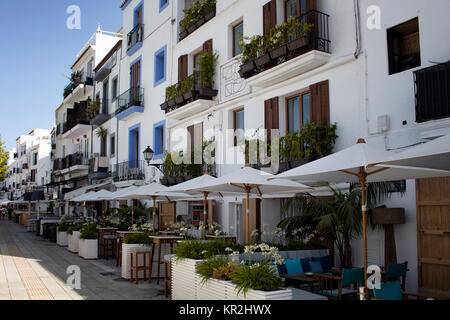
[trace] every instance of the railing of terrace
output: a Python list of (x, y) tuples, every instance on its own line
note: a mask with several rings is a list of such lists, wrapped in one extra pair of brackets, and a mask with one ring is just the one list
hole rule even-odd
[(112, 175), (115, 182), (120, 181), (141, 180), (145, 180), (145, 170), (146, 162), (141, 160), (134, 160), (132, 161), (128, 161), (117, 164), (113, 166), (113, 171)]
[(142, 24), (138, 24), (128, 33), (127, 38), (127, 50), (129, 50), (134, 47), (137, 43), (139, 43), (143, 41), (144, 33), (144, 25)]
[(138, 106), (143, 107), (144, 105), (144, 89), (140, 87), (133, 87), (128, 90), (120, 95), (117, 99), (117, 108), (115, 114), (117, 115), (127, 109), (133, 106)]

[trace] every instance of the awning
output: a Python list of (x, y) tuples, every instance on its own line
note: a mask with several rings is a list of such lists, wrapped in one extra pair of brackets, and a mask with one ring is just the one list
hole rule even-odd
[(105, 182), (107, 183), (103, 183), (94, 185), (90, 185), (82, 187), (73, 191), (69, 192), (64, 195), (64, 200), (70, 200), (83, 194), (90, 190), (97, 188), (103, 187), (107, 185), (111, 184), (111, 182)]

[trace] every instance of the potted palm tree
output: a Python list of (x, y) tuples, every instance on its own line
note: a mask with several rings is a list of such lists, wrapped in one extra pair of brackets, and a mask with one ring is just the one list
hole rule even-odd
[(107, 137), (107, 129), (102, 126), (98, 127), (98, 128), (96, 132), (97, 137), (99, 138), (103, 138), (103, 139)]

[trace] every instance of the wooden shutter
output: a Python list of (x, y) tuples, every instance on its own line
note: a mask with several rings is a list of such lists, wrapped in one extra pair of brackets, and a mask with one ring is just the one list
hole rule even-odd
[(176, 202), (159, 202), (158, 205), (158, 213), (159, 211), (158, 217), (159, 215), (158, 228), (160, 230), (164, 230), (171, 226), (170, 225), (170, 224), (175, 222), (176, 214)]
[(267, 131), (267, 141), (271, 143), (271, 130), (274, 129), (279, 129), (279, 97), (275, 97), (265, 101), (264, 104), (265, 109), (264, 112), (265, 117), (264, 120), (265, 124), (265, 128)]
[(276, 26), (277, 22), (276, 0), (271, 0), (270, 2), (266, 3), (263, 7), (263, 30), (264, 34), (268, 34), (273, 27)]
[(130, 77), (131, 75), (131, 87), (134, 89), (139, 88), (140, 84), (140, 65), (141, 61), (139, 60), (131, 66)]
[(311, 98), (310, 104), (311, 108), (311, 121), (321, 125), (325, 125), (330, 123), (330, 119), (329, 90), (329, 81), (327, 80), (322, 82), (317, 83), (310, 86)]
[(212, 53), (213, 51), (213, 41), (214, 40), (210, 39), (209, 40), (203, 43), (203, 52), (206, 53)]
[(188, 74), (188, 56), (186, 55), (182, 55), (184, 56), (180, 56), (178, 60), (178, 80), (181, 81), (187, 78)]

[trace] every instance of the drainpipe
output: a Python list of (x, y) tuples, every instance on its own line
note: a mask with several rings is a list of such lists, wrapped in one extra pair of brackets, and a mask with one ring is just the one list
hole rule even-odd
[(356, 30), (356, 47), (354, 55), (356, 59), (357, 59), (360, 54), (361, 50), (361, 38), (360, 13), (359, 4), (358, 0), (354, 0), (354, 10), (355, 14)]

